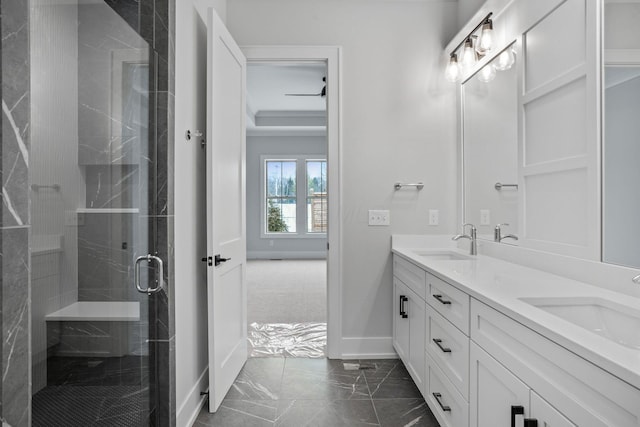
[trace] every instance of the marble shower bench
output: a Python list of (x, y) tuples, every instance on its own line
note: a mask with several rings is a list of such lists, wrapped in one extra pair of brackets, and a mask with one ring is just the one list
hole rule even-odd
[(83, 301), (73, 303), (44, 317), (47, 323), (47, 336), (48, 348), (53, 349), (56, 356), (71, 357), (120, 357), (132, 353), (140, 341), (139, 337), (141, 333), (140, 316), (140, 303), (125, 301)]

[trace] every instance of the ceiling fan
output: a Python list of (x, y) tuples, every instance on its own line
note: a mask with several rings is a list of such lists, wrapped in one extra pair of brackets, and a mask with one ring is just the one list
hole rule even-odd
[(316, 96), (325, 97), (326, 95), (326, 77), (323, 77), (322, 80), (325, 84), (319, 93), (299, 93), (285, 94), (285, 96), (301, 96), (299, 97), (306, 96)]

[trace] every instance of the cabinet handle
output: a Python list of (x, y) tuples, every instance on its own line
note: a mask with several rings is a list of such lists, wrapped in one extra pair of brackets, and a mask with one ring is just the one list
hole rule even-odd
[(519, 406), (511, 406), (511, 427), (516, 427), (516, 416), (519, 415), (524, 415), (524, 408), (525, 407), (517, 405)]
[(538, 427), (538, 423), (537, 419), (524, 419), (524, 427)]
[(438, 294), (434, 294), (433, 297), (439, 301), (441, 303), (445, 305), (450, 305), (451, 303), (451, 301), (444, 300), (442, 296), (443, 295)]
[(449, 406), (443, 405), (443, 404), (440, 399), (441, 399), (442, 396), (441, 393), (434, 393), (436, 392), (432, 393), (433, 396), (443, 411), (447, 412), (451, 412), (451, 408)]
[(442, 341), (442, 339), (437, 339), (437, 338), (432, 340), (440, 349), (442, 352), (446, 353), (450, 353), (451, 351), (451, 349), (450, 348), (446, 348), (441, 345)]
[(404, 303), (408, 301), (408, 299), (406, 296), (402, 295), (400, 297), (400, 313), (403, 319), (404, 318), (408, 318), (408, 313), (407, 313), (405, 308)]

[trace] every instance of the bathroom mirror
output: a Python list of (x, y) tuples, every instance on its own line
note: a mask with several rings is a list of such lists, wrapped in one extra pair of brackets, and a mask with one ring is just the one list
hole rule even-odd
[(604, 262), (640, 268), (640, 220), (638, 216), (640, 209), (640, 192), (638, 188), (640, 180), (640, 27), (637, 23), (640, 16), (640, 0), (605, 1), (604, 10), (604, 31), (603, 44), (604, 48), (603, 99), (603, 161), (602, 260)]
[(513, 44), (500, 53), (490, 62), (462, 84), (461, 93), (462, 102), (464, 222), (476, 225), (479, 238), (494, 239), (494, 231), (496, 224), (510, 224), (500, 227), (504, 243), (518, 243), (513, 237), (503, 238), (509, 235), (517, 235), (518, 204), (517, 133), (517, 73), (515, 64), (516, 52)]

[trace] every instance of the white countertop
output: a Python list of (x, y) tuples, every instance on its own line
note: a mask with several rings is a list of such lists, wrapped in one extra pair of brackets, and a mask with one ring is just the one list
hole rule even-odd
[(49, 314), (44, 317), (46, 321), (140, 321), (140, 313), (139, 302), (121, 301), (83, 301), (73, 303), (55, 312)]
[(416, 255), (415, 250), (446, 251), (468, 255), (468, 251), (460, 251), (449, 244), (445, 247), (415, 247), (410, 239), (399, 242), (393, 241), (392, 252), (404, 258), (446, 281), (480, 301), (490, 306), (632, 385), (640, 390), (640, 350), (629, 348), (605, 338), (523, 301), (519, 298), (542, 298), (575, 297), (600, 298), (636, 310), (640, 309), (640, 298), (635, 297), (524, 266), (504, 261), (500, 259), (481, 255), (473, 256), (471, 260), (434, 260)]

